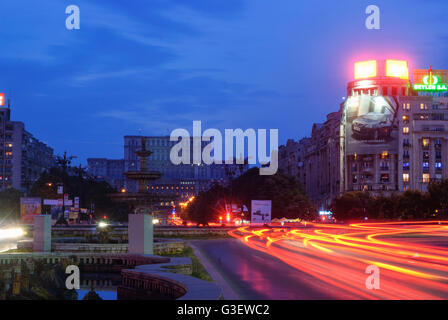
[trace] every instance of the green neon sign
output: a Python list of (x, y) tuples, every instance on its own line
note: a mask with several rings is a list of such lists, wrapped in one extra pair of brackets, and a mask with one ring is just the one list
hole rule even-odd
[(423, 80), (423, 84), (414, 84), (413, 86), (414, 90), (419, 91), (448, 91), (448, 87), (447, 84), (442, 84), (441, 85), (439, 76), (433, 74), (431, 68), (429, 71), (429, 75), (424, 76), (422, 80)]
[(441, 85), (439, 76), (435, 75), (434, 76), (430, 70), (430, 75), (424, 76), (422, 80), (423, 80), (423, 84), (414, 84), (413, 88), (417, 91), (448, 91), (448, 89), (447, 84), (442, 84)]
[(448, 87), (447, 84), (431, 84), (433, 85), (425, 84), (414, 84), (413, 86), (414, 90), (419, 91), (448, 91)]

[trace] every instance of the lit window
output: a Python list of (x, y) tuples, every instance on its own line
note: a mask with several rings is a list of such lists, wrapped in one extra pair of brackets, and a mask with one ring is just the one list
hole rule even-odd
[(436, 170), (437, 169), (441, 169), (442, 167), (442, 162), (436, 162), (435, 165)]
[(431, 176), (427, 173), (424, 173), (423, 176), (423, 183), (429, 183), (430, 177)]
[(408, 173), (404, 173), (403, 176), (403, 182), (409, 182), (409, 174)]
[(381, 155), (381, 159), (387, 159), (388, 157), (388, 151), (383, 151)]
[(409, 132), (409, 127), (403, 127), (403, 132), (404, 134), (408, 134)]
[(420, 109), (423, 110), (427, 110), (428, 109), (427, 104), (423, 103), (420, 104)]
[(405, 115), (402, 117), (403, 122), (407, 123), (409, 120), (409, 116)]
[(428, 138), (424, 138), (422, 141), (423, 147), (429, 147), (430, 141)]

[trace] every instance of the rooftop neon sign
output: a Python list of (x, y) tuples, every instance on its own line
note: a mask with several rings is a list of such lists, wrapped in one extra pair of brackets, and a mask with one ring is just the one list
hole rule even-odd
[(434, 75), (432, 70), (430, 67), (429, 72), (429, 74), (423, 77), (422, 82), (423, 80), (423, 84), (414, 84), (413, 86), (414, 90), (419, 91), (448, 91), (448, 85), (445, 83), (440, 83), (440, 78), (438, 75)]

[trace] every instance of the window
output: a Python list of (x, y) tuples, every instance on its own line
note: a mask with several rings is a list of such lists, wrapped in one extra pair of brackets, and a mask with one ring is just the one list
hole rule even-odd
[(422, 177), (423, 179), (423, 183), (429, 183), (430, 179), (430, 175), (428, 173), (424, 173)]
[(389, 174), (381, 174), (381, 175), (380, 179), (381, 183), (388, 183), (389, 181)]
[(422, 145), (424, 148), (428, 148), (430, 143), (430, 142), (429, 138), (424, 138), (422, 141)]
[(442, 162), (436, 162), (435, 165), (435, 169), (437, 170), (441, 170), (442, 168)]
[(421, 103), (420, 105), (420, 109), (423, 110), (427, 110), (428, 108), (427, 104), (425, 103)]
[(408, 150), (404, 150), (403, 153), (403, 158), (409, 158), (409, 151)]
[(403, 139), (403, 146), (410, 146), (409, 139), (405, 138), (407, 139)]
[(410, 166), (410, 163), (408, 162), (404, 162), (403, 165), (403, 169), (404, 171), (408, 171)]
[(403, 123), (408, 123), (409, 121), (409, 116), (407, 115), (405, 115), (402, 117)]
[(388, 151), (383, 151), (381, 155), (381, 159), (387, 159), (388, 157)]
[(426, 161), (422, 163), (423, 171), (426, 172), (429, 170), (429, 162)]
[(404, 173), (403, 176), (403, 182), (409, 182), (409, 174), (408, 173)]
[(403, 127), (403, 132), (404, 134), (408, 134), (409, 132), (409, 127)]
[(428, 151), (424, 151), (423, 154), (423, 159), (429, 159), (429, 152)]
[(436, 150), (435, 154), (435, 158), (437, 159), (441, 159), (442, 155), (440, 150)]

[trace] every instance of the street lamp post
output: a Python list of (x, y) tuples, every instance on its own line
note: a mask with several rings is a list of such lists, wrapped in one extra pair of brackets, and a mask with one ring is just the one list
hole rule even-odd
[[(78, 157), (76, 156), (67, 156), (67, 152), (65, 150), (64, 153), (62, 157), (58, 157), (57, 159), (57, 163), (62, 167), (62, 214), (62, 220), (65, 221), (65, 199), (64, 194), (67, 167), (71, 164), (72, 159), (74, 159)], [(59, 189), (58, 192), (59, 194)]]

